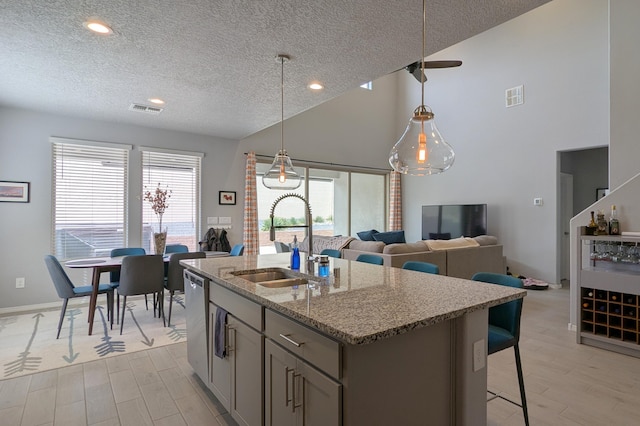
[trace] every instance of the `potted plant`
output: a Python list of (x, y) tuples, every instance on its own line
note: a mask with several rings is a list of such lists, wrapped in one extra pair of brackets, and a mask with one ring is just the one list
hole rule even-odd
[(154, 246), (156, 254), (164, 254), (166, 243), (167, 231), (165, 227), (163, 230), (162, 223), (162, 217), (169, 205), (167, 201), (171, 196), (171, 190), (166, 187), (163, 191), (159, 182), (158, 185), (154, 192), (145, 189), (144, 194), (144, 201), (148, 201), (151, 205), (151, 207), (158, 218), (159, 222), (158, 233), (154, 232)]

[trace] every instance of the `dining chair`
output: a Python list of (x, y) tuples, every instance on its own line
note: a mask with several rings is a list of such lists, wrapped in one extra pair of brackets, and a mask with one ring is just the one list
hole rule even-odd
[(334, 249), (323, 249), (320, 254), (323, 255), (327, 255), (334, 258), (341, 258), (341, 254), (340, 250)]
[(274, 241), (274, 245), (277, 253), (291, 252), (291, 247), (287, 244), (283, 242), (279, 241)]
[(168, 273), (163, 287), (169, 291), (169, 310), (167, 320), (167, 326), (170, 326), (172, 311), (172, 303), (175, 292), (178, 291), (184, 292), (184, 279), (183, 272), (185, 268), (180, 264), (180, 260), (200, 258), (205, 258), (206, 254), (203, 252), (190, 252), (186, 253), (176, 253), (172, 254), (168, 263)]
[[(135, 255), (145, 255), (146, 253), (145, 248), (136, 247), (128, 247), (124, 248), (118, 248), (110, 250), (110, 257), (132, 256)], [(110, 272), (110, 284), (112, 288), (117, 290), (119, 286), (120, 272), (119, 270)], [(116, 297), (116, 312), (120, 312), (120, 302), (119, 291)], [(145, 303), (148, 310), (148, 303), (145, 295)], [(119, 314), (116, 318), (116, 321), (119, 322)]]
[(356, 259), (356, 261), (361, 262), (363, 262), (378, 265), (383, 265), (384, 261), (382, 257), (376, 255), (370, 254), (360, 254)]
[(438, 265), (426, 262), (418, 261), (408, 261), (403, 264), (402, 269), (418, 271), (433, 274), (439, 274), (439, 269)]
[(244, 246), (243, 244), (237, 244), (235, 245), (234, 245), (230, 252), (230, 256), (243, 256)]
[[(45, 263), (59, 297), (64, 299), (59, 320), (56, 338), (58, 340), (61, 330), (61, 328), (69, 299), (79, 297), (91, 296), (93, 288), (91, 285), (83, 286), (74, 286), (74, 285), (55, 256), (51, 255), (44, 256)], [(113, 323), (113, 288), (108, 284), (101, 284), (98, 288), (98, 294), (107, 294), (107, 307), (108, 317)]]
[[(501, 351), (510, 347), (514, 347), (516, 365), (521, 399), (521, 404), (488, 390), (492, 396), (488, 401), (492, 400), (496, 398), (500, 398), (522, 408), (526, 426), (529, 422), (522, 368), (521, 358), (519, 348), (520, 324), (523, 299), (518, 299), (489, 308), (488, 355)], [(523, 288), (522, 280), (513, 276), (501, 274), (484, 272), (478, 272), (472, 276), (472, 280), (517, 288)]]
[(165, 254), (180, 253), (188, 253), (189, 251), (189, 247), (183, 244), (172, 244), (170, 245), (166, 245), (165, 250)]
[[(122, 333), (126, 308), (126, 302), (127, 296), (152, 294), (157, 295), (158, 300), (163, 300), (164, 290), (164, 261), (162, 255), (146, 255), (144, 256), (126, 256), (122, 261), (118, 291), (123, 297), (122, 311), (120, 321), (120, 335)], [(166, 325), (164, 316), (163, 303), (158, 303), (158, 317), (162, 316), (164, 325)]]

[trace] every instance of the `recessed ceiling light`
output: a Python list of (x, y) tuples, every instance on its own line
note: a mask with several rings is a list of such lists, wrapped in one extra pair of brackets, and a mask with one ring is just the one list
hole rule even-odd
[(148, 101), (154, 104), (160, 105), (164, 105), (165, 103), (165, 101), (159, 98), (149, 98)]
[(314, 90), (321, 90), (325, 87), (323, 85), (317, 82), (314, 82), (308, 85), (309, 89)]
[(113, 33), (113, 30), (107, 25), (106, 24), (96, 20), (91, 20), (83, 23), (83, 26), (93, 32), (105, 35), (109, 35)]

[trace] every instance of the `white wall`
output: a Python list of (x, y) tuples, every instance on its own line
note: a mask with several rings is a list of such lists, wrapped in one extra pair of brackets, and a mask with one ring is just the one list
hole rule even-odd
[[(571, 235), (572, 247), (576, 245), (578, 227), (586, 225), (591, 211), (603, 210), (607, 212), (612, 204), (616, 204), (620, 217), (620, 226), (622, 231), (640, 231), (640, 178), (638, 174), (640, 170), (640, 145), (637, 141), (640, 133), (640, 122), (637, 118), (637, 112), (640, 108), (640, 89), (637, 78), (640, 73), (640, 55), (635, 42), (640, 36), (640, 29), (637, 24), (640, 13), (640, 3), (633, 0), (610, 0), (610, 80), (611, 94), (610, 105), (611, 125), (610, 130), (609, 165), (610, 177), (609, 182), (610, 194), (587, 208), (571, 220)], [(577, 325), (577, 315), (578, 297), (575, 285), (571, 290), (570, 324)], [(571, 281), (576, 282), (579, 273), (577, 253), (574, 249), (571, 253)]]
[(611, 74), (610, 78), (611, 92), (611, 110), (610, 173), (610, 188), (616, 188), (639, 172), (638, 161), (640, 157), (640, 145), (637, 141), (640, 133), (640, 120), (638, 120), (638, 111), (640, 111), (640, 87), (637, 82), (640, 74), (640, 56), (637, 43), (640, 38), (640, 26), (638, 22), (640, 18), (640, 3), (636, 0), (610, 0), (611, 29), (610, 33), (611, 43)]
[[(464, 62), (460, 68), (430, 71), (426, 85), (426, 103), (432, 107), (440, 131), (457, 152), (453, 168), (443, 174), (424, 178), (410, 177), (403, 181), (404, 225), (410, 240), (420, 239), (420, 206), (426, 204), (488, 203), (488, 230), (503, 244), (508, 266), (513, 272), (553, 283), (560, 281), (555, 272), (559, 256), (556, 246), (557, 151), (598, 146), (608, 141), (608, 86), (607, 3), (600, 0), (556, 0), (524, 15), (434, 55), (430, 59), (459, 59)], [(412, 106), (402, 112), (407, 121), (411, 110), (420, 103), (419, 83), (405, 74), (402, 85)], [(524, 84), (525, 103), (521, 107), (505, 108), (505, 89)], [(543, 207), (533, 207), (533, 197), (543, 197)]]
[[(202, 214), (205, 225), (207, 216), (229, 216), (242, 217), (242, 202), (237, 206), (218, 206), (218, 190), (232, 190), (242, 194), (244, 186), (243, 180), (229, 173), (228, 159), (234, 157), (238, 142), (179, 132), (175, 132), (90, 120), (79, 119), (16, 109), (0, 107), (0, 179), (31, 182), (31, 202), (26, 204), (18, 203), (0, 203), (0, 294), (0, 309), (10, 307), (51, 302), (58, 299), (44, 264), (43, 257), (50, 253), (51, 241), (51, 145), (48, 137), (53, 136), (168, 148), (205, 153), (202, 169)], [(131, 246), (139, 245), (141, 206), (140, 195), (141, 191), (140, 154), (135, 148), (130, 154), (130, 192), (132, 235)], [(242, 238), (241, 220), (234, 220), (235, 229), (229, 231), (230, 242), (240, 242)], [(25, 289), (15, 289), (15, 277), (26, 277)], [(73, 278), (83, 278), (77, 272)]]

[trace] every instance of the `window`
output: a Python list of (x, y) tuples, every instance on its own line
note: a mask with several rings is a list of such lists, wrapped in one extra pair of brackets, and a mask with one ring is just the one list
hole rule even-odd
[[(191, 251), (197, 251), (199, 238), (200, 187), (201, 181), (201, 162), (202, 154), (141, 147), (142, 155), (142, 178), (143, 185), (140, 194), (147, 190), (154, 192), (158, 186), (171, 191), (171, 195), (167, 202), (168, 206), (162, 218), (162, 225), (167, 231), (167, 244), (183, 244), (188, 246)], [(142, 245), (148, 253), (152, 252), (152, 234), (159, 231), (158, 219), (149, 202), (143, 201), (142, 212), (143, 228)]]
[[(303, 178), (301, 186), (293, 192), (305, 196), (311, 206), (313, 234), (326, 236), (339, 235), (355, 235), (359, 231), (372, 229), (385, 230), (387, 207), (386, 173), (370, 173), (297, 166), (296, 170)], [(276, 229), (276, 240), (286, 243), (292, 243), (294, 234), (301, 242), (307, 234), (307, 229), (295, 225), (305, 225), (306, 209), (304, 205), (299, 199), (293, 197), (284, 199), (278, 204), (274, 213), (274, 224), (292, 228)], [(257, 163), (256, 168), (260, 254), (276, 252), (274, 244), (269, 240), (270, 216), (271, 207), (276, 199), (288, 192), (268, 189), (262, 185), (262, 176), (269, 168), (271, 163)]]
[(129, 153), (132, 146), (55, 138), (51, 138), (52, 146), (52, 208), (53, 212), (52, 219), (52, 251), (56, 257), (63, 259), (98, 256), (108, 256), (112, 247), (126, 247), (127, 213), (127, 177)]

